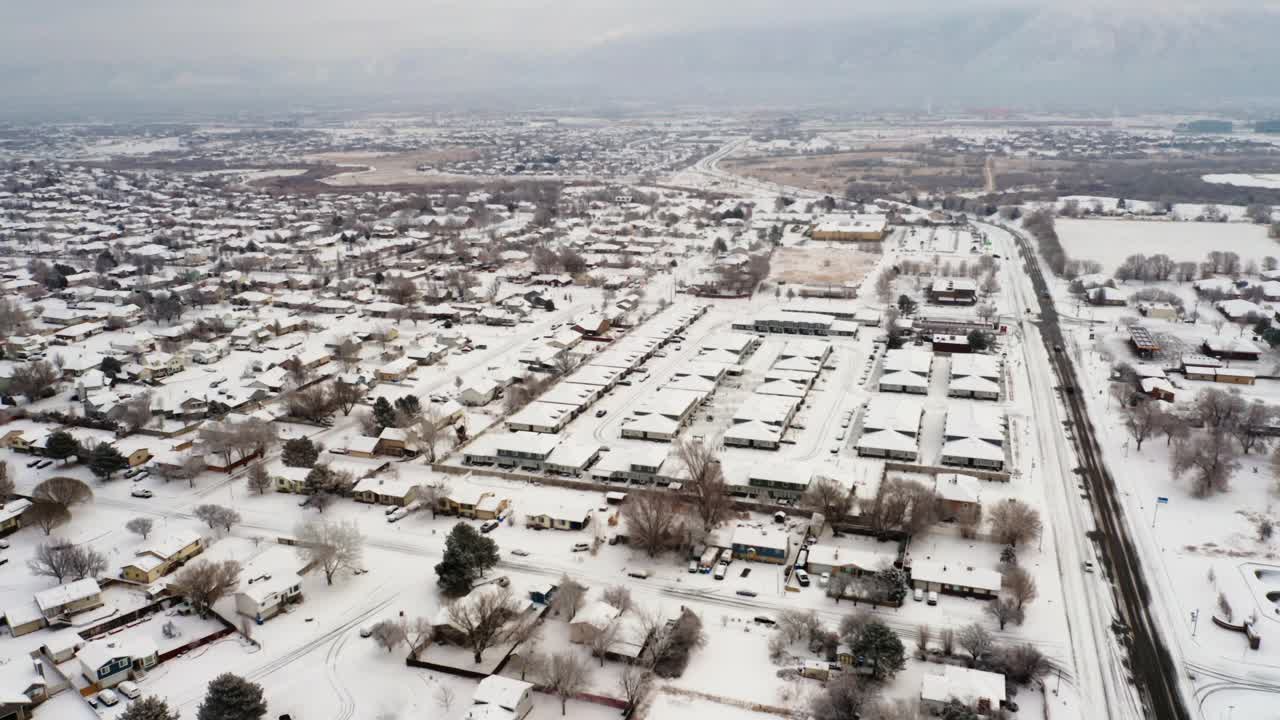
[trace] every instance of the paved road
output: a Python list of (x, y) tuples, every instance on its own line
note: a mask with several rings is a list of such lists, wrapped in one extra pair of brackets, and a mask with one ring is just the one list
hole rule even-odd
[(1142, 696), (1147, 716), (1163, 720), (1190, 720), (1179, 689), (1180, 670), (1162, 640), (1152, 618), (1150, 592), (1143, 574), (1141, 559), (1126, 527), (1115, 483), (1103, 461), (1082, 396), (1078, 393), (1075, 372), (1064, 342), (1058, 313), (1049, 297), (1049, 287), (1029, 240), (1019, 232), (1007, 228), (1016, 239), (1026, 270), (1040, 299), (1040, 333), (1061, 386), (1061, 391), (1070, 419), (1071, 434), (1081, 466), (1079, 471), (1087, 487), (1097, 528), (1101, 562), (1112, 582), (1119, 618), (1113, 630), (1119, 634), (1130, 653), (1130, 670)]

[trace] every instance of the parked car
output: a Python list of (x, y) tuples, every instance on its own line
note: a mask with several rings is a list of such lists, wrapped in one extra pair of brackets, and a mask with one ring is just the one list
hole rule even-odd
[(719, 580), (724, 580), (728, 566), (727, 563), (722, 562), (717, 565), (714, 571), (713, 575), (714, 579)]
[(927, 598), (927, 604), (931, 606), (937, 605), (938, 601), (938, 593), (935, 591), (929, 591)]
[(748, 590), (737, 590), (736, 593), (737, 595), (745, 597), (757, 597), (758, 593), (754, 591)]
[(495, 520), (489, 520), (482, 524), (480, 528), (481, 533), (485, 533), (486, 534), (497, 528), (499, 526), (499, 522)]
[(599, 418), (604, 417), (607, 413), (608, 412), (604, 409), (600, 409), (595, 413), (595, 417)]
[(794, 574), (798, 584), (802, 587), (808, 587), (810, 584), (810, 579), (808, 574), (805, 570), (797, 568)]
[(41, 463), (42, 461), (41, 459), (37, 459), (30, 462), (25, 466), (28, 468), (33, 468)]
[(650, 577), (652, 573), (648, 570), (634, 570), (627, 573), (629, 577), (640, 579), (646, 579)]
[(139, 498), (149, 498), (153, 497), (153, 493), (149, 489), (143, 488), (134, 488), (131, 492), (131, 496)]
[(400, 507), (387, 516), (387, 520), (390, 524), (396, 522), (405, 517), (409, 514), (409, 508), (405, 507)]
[(688, 567), (688, 573), (695, 574), (699, 572), (699, 564), (698, 560), (691, 560)]
[(104, 706), (115, 706), (119, 701), (119, 697), (112, 689), (104, 689), (97, 694), (97, 698)]
[(520, 557), (525, 557), (529, 555), (529, 552), (525, 550), (516, 548), (518, 549), (512, 549), (511, 554)]
[(137, 699), (141, 694), (140, 688), (133, 681), (123, 681), (115, 688), (120, 694), (129, 699)]
[(590, 545), (587, 543), (575, 543), (570, 550), (573, 552), (581, 552), (590, 550)]
[(769, 617), (765, 616), (755, 616), (753, 619), (754, 623), (772, 626), (776, 625), (776, 621)]
[(53, 460), (45, 460), (41, 462), (35, 467), (38, 469), (43, 469), (48, 467), (53, 464)]
[(914, 590), (913, 597), (914, 601), (919, 602), (924, 601), (924, 590), (921, 588), (917, 588)]

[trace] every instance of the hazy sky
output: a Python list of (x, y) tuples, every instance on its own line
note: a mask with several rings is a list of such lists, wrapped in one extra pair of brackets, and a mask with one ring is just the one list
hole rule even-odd
[[(995, 6), (1048, 6), (1049, 0), (813, 0), (589, 0), (243, 0), (11, 0), (6, 7), (0, 29), (0, 59), (8, 62), (49, 60), (100, 61), (178, 58), (274, 57), (278, 58), (347, 57), (432, 46), (492, 49), (496, 46), (522, 51), (573, 49), (627, 34), (798, 24), (846, 20), (869, 14), (922, 10), (979, 11)], [(1220, 7), (1231, 0), (1171, 2), (1167, 0), (1074, 0), (1071, 5), (1160, 7), (1181, 6)]]

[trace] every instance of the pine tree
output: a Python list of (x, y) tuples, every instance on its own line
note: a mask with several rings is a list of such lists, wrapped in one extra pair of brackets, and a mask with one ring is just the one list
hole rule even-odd
[(128, 459), (113, 446), (103, 442), (95, 448), (89, 458), (89, 466), (94, 475), (108, 481), (115, 473), (129, 466)]
[(435, 566), (435, 571), (438, 576), (438, 583), (446, 595), (458, 596), (466, 594), (470, 589), (474, 581), (497, 563), (499, 556), (496, 541), (482, 535), (470, 524), (458, 522), (448, 536), (442, 561)]
[(72, 456), (77, 454), (80, 449), (79, 443), (68, 433), (64, 431), (57, 431), (49, 435), (46, 441), (46, 455), (56, 460), (64, 460)]
[(265, 716), (267, 709), (261, 686), (230, 673), (225, 673), (218, 676), (209, 684), (206, 697), (197, 710), (197, 720), (259, 720)]
[(286, 466), (295, 467), (313, 467), (318, 459), (320, 448), (308, 438), (302, 437), (287, 440), (282, 449), (282, 461)]
[(905, 666), (904, 647), (901, 641), (891, 628), (879, 622), (871, 622), (863, 628), (852, 648), (855, 654), (864, 656), (872, 667), (872, 677), (876, 679), (891, 677)]
[(374, 418), (378, 426), (384, 429), (390, 427), (395, 427), (396, 419), (395, 410), (385, 397), (379, 397), (375, 403), (373, 408)]
[(170, 710), (166, 702), (157, 696), (149, 696), (132, 702), (124, 713), (120, 716), (120, 720), (179, 720), (179, 712)]

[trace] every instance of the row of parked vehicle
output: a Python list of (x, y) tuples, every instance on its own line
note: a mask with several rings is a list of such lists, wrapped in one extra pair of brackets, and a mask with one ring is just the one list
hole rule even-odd
[(118, 704), (121, 696), (131, 700), (139, 698), (141, 694), (140, 688), (133, 681), (123, 681), (113, 689), (105, 689), (100, 691), (95, 695), (90, 696), (86, 699), (92, 707), (96, 708), (100, 705), (109, 707)]

